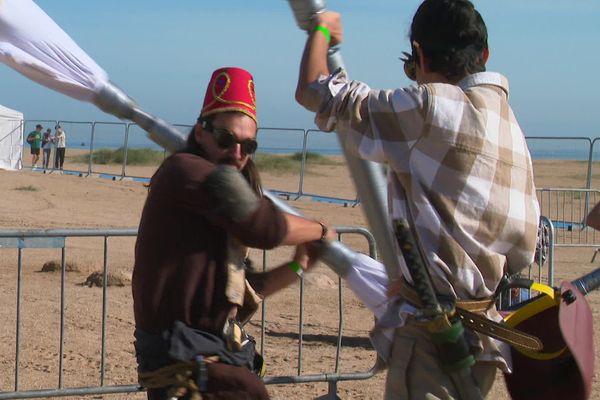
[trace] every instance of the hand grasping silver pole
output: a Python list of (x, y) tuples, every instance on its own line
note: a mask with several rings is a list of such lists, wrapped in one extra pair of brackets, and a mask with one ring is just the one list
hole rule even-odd
[[(357, 158), (346, 149), (340, 137), (338, 136), (349, 169), (353, 178), (370, 229), (374, 237), (382, 260), (390, 280), (394, 280), (399, 277), (400, 267), (396, 246), (389, 217), (387, 213), (387, 184), (381, 166), (375, 163)], [(312, 26), (312, 18), (317, 14), (325, 10), (325, 2), (321, 0), (288, 0), (298, 25), (301, 29), (308, 31)], [(344, 66), (338, 47), (334, 46), (328, 50), (328, 65), (330, 72)]]

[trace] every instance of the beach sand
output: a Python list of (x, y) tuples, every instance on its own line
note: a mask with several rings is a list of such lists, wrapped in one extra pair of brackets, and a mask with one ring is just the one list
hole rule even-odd
[[(114, 181), (86, 175), (89, 166), (66, 161), (65, 169), (82, 171), (82, 176), (53, 173), (0, 171), (1, 208), (0, 225), (3, 229), (76, 229), (133, 228), (137, 226), (146, 195), (144, 183), (133, 181)], [(22, 273), (19, 375), (19, 390), (57, 388), (60, 315), (60, 273), (39, 273), (45, 261), (60, 260), (60, 250), (26, 249), (22, 254)], [(90, 273), (101, 270), (103, 265), (103, 238), (67, 238), (67, 261), (74, 263), (78, 271), (67, 272), (65, 286), (65, 330), (62, 387), (96, 386), (100, 384), (102, 288), (82, 285)], [(133, 328), (131, 288), (127, 281), (132, 272), (134, 238), (110, 238), (107, 256), (109, 271), (122, 277), (126, 285), (108, 287), (106, 343), (105, 385), (123, 385), (136, 383), (136, 367), (133, 346)], [(339, 288), (337, 276), (321, 264), (305, 280), (303, 375), (336, 372), (336, 335), (339, 323), (338, 298)], [(266, 301), (267, 320), (264, 346), (268, 375), (295, 375), (298, 369), (298, 343), (299, 285), (293, 285)], [(17, 269), (18, 251), (14, 249), (0, 249), (0, 268), (2, 279), (0, 285), (0, 391), (14, 390), (15, 344), (15, 323), (18, 273)], [(344, 301), (343, 342), (339, 372), (366, 372), (375, 364), (375, 354), (369, 345), (368, 334), (373, 325), (373, 316), (342, 284)], [(352, 199), (357, 196), (344, 165), (332, 165), (325, 168), (310, 166), (303, 183), (303, 192)], [(366, 227), (361, 208), (314, 201), (305, 197), (289, 203), (304, 214), (337, 226)], [(585, 163), (566, 161), (541, 161), (535, 163), (537, 187), (583, 187), (587, 170)], [(555, 250), (556, 282), (573, 279), (593, 270), (600, 261), (590, 263), (594, 248), (561, 247)], [(382, 399), (385, 372), (365, 381), (346, 381), (338, 383), (338, 393), (341, 399)], [(327, 393), (327, 383), (318, 382), (294, 385), (268, 385), (274, 399), (310, 399)], [(264, 187), (295, 192), (299, 190), (298, 174), (263, 172)], [(287, 261), (294, 250), (288, 247), (269, 252), (267, 260), (268, 268)], [(597, 327), (600, 322), (600, 290), (587, 296)], [(368, 252), (367, 242), (359, 235), (347, 235), (343, 240), (356, 250)], [(499, 375), (489, 399), (509, 399), (503, 380)], [(154, 167), (127, 167), (127, 175), (150, 177)], [(94, 166), (93, 173), (121, 174), (122, 166)], [(98, 395), (93, 398), (128, 399), (144, 399), (145, 394)], [(250, 333), (260, 339), (260, 315), (256, 314), (249, 327)], [(596, 371), (592, 399), (599, 399), (600, 376)], [(262, 252), (253, 251), (253, 258), (261, 266)], [(595, 345), (598, 349), (600, 335), (596, 327)]]

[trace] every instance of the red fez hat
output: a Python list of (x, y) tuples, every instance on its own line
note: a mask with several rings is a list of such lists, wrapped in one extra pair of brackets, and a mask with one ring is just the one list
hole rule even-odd
[(205, 117), (222, 112), (240, 112), (246, 114), (257, 122), (254, 82), (252, 75), (247, 71), (243, 69), (234, 67), (225, 67), (215, 70), (213, 73), (206, 92), (203, 105), (200, 116)]

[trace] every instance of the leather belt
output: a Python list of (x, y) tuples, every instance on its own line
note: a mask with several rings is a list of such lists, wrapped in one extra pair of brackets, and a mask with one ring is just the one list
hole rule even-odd
[[(533, 351), (541, 351), (543, 347), (542, 343), (539, 338), (510, 327), (505, 324), (495, 322), (482, 315), (478, 314), (486, 311), (492, 307), (495, 303), (494, 299), (476, 300), (467, 300), (457, 299), (454, 304), (455, 310), (455, 315), (460, 318), (464, 326), (472, 330), (491, 337), (505, 342), (518, 349)], [(417, 292), (405, 279), (401, 279), (401, 284), (398, 294), (405, 300), (418, 307), (423, 307)]]

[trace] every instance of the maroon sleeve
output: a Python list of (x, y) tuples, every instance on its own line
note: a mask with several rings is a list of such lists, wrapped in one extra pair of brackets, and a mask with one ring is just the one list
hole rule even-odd
[(222, 221), (227, 231), (234, 235), (241, 243), (249, 247), (264, 249), (270, 249), (280, 245), (287, 234), (287, 223), (283, 213), (266, 197), (262, 197), (258, 209), (247, 219), (243, 221), (235, 223), (227, 220)]
[(261, 198), (258, 208), (245, 220), (236, 222), (216, 211), (219, 207), (215, 199), (203, 184), (206, 179), (215, 169), (215, 165), (200, 157), (192, 154), (182, 153), (173, 156), (166, 162), (157, 173), (163, 175), (156, 179), (157, 184), (164, 185), (163, 190), (155, 190), (162, 196), (170, 196), (169, 203), (175, 203), (192, 213), (203, 215), (215, 225), (221, 227), (234, 236), (243, 244), (249, 247), (268, 249), (275, 247), (281, 243), (287, 234), (287, 224), (284, 214), (266, 197)]

